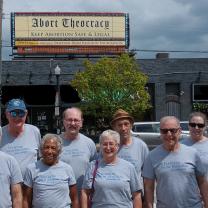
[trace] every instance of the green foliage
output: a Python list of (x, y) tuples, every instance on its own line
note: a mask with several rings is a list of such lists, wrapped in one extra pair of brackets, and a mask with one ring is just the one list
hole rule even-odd
[(86, 115), (87, 114), (95, 118), (111, 118), (113, 113), (120, 108), (124, 109), (133, 115), (141, 113), (150, 108), (149, 101), (150, 98), (148, 93), (145, 88), (148, 79), (146, 75), (141, 72), (138, 65), (133, 57), (129, 57), (126, 53), (116, 58), (102, 58), (95, 63), (90, 62), (89, 60), (84, 63), (86, 70), (82, 72), (78, 72), (75, 76), (71, 83), (74, 88), (76, 88), (82, 101), (81, 107)]
[(199, 111), (204, 113), (208, 113), (208, 103), (199, 103), (195, 102), (197, 103), (193, 103), (193, 111)]

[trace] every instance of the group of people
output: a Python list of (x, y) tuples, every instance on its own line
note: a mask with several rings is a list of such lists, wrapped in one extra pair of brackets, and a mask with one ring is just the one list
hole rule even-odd
[(131, 131), (134, 121), (133, 117), (126, 111), (119, 109), (114, 113), (110, 124), (113, 129), (108, 129), (101, 133), (99, 140), (101, 150), (97, 153), (94, 141), (80, 133), (83, 123), (82, 111), (77, 107), (67, 108), (63, 113), (63, 123), (65, 131), (60, 135), (48, 133), (41, 138), (38, 128), (32, 125), (26, 124), (27, 111), (24, 101), (19, 99), (13, 99), (8, 102), (6, 109), (6, 117), (9, 123), (2, 128), (0, 146), (0, 208), (12, 207), (17, 208), (64, 208), (68, 207), (81, 208), (153, 208), (154, 202), (158, 208), (208, 208), (208, 138), (203, 135), (207, 120), (204, 114), (197, 112), (191, 114), (189, 120), (190, 136), (180, 142), (181, 129), (179, 120), (173, 116), (166, 116), (160, 119), (160, 131), (162, 144), (149, 152), (147, 145), (140, 139), (132, 136)]

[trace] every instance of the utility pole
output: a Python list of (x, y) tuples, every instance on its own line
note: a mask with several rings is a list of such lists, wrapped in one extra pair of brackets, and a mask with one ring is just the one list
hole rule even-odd
[(2, 108), (1, 110), (2, 104), (2, 27), (3, 11), (3, 0), (0, 0), (0, 126), (1, 124), (1, 118)]

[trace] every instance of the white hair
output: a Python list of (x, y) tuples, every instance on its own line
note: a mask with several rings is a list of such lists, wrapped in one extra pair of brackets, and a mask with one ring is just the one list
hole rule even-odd
[(120, 137), (119, 133), (113, 130), (109, 130), (111, 129), (107, 130), (106, 130), (102, 132), (99, 138), (99, 141), (100, 145), (105, 138), (111, 136), (109, 137), (113, 137), (111, 138), (115, 140), (114, 141), (118, 144), (120, 144)]
[(61, 153), (62, 149), (62, 139), (56, 134), (47, 133), (42, 139), (41, 142), (40, 146), (41, 152), (42, 152), (45, 142), (52, 139), (53, 140), (57, 142), (57, 145), (59, 154)]

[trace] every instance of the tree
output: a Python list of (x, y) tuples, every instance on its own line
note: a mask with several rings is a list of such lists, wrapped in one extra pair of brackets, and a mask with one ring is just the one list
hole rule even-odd
[(150, 108), (149, 101), (150, 97), (145, 87), (148, 79), (146, 75), (140, 71), (139, 67), (135, 59), (127, 54), (124, 54), (116, 58), (102, 58), (95, 63), (90, 62), (89, 60), (85, 61), (84, 65), (86, 70), (77, 73), (71, 83), (72, 87), (76, 88), (82, 101), (80, 106), (86, 115), (89, 115), (93, 117), (98, 120), (102, 118), (102, 122), (103, 121), (108, 123), (113, 114), (117, 109), (121, 108), (127, 111), (133, 115), (140, 115), (146, 110)]

